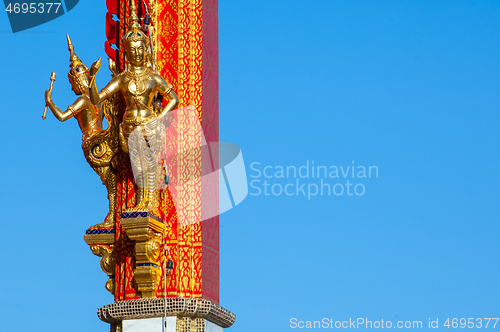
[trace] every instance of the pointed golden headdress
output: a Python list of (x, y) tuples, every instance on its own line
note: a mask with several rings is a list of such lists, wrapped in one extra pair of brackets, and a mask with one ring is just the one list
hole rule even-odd
[(75, 53), (75, 51), (68, 33), (67, 36), (68, 49), (70, 52), (70, 68), (74, 68), (76, 66), (81, 64), (82, 63), (81, 61)]
[(141, 27), (138, 16), (137, 15), (137, 11), (134, 0), (130, 0), (130, 12), (128, 30), (123, 38), (123, 42), (134, 41), (143, 41), (147, 45), (149, 40), (142, 30)]
[(76, 85), (79, 91), (84, 91), (84, 90), (88, 84), (88, 78), (89, 70), (85, 64), (83, 64), (74, 51), (74, 47), (73, 46), (70, 38), (68, 34), (67, 35), (68, 49), (70, 53), (70, 69), (68, 75), (69, 80), (72, 85)]

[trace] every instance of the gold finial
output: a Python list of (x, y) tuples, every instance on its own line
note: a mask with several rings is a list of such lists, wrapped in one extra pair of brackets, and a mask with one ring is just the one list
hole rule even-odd
[(71, 40), (68, 34), (67, 35), (68, 50), (70, 51), (70, 68), (72, 68), (82, 63), (81, 61), (75, 53), (74, 50)]
[(124, 42), (135, 41), (143, 41), (148, 46), (148, 39), (142, 30), (139, 19), (136, 13), (136, 8), (134, 0), (130, 0), (130, 10), (128, 30), (124, 36), (123, 39)]
[(141, 25), (140, 25), (138, 16), (137, 15), (137, 11), (136, 7), (135, 2), (134, 0), (130, 0), (130, 12), (128, 29), (130, 30), (137, 29), (141, 29)]

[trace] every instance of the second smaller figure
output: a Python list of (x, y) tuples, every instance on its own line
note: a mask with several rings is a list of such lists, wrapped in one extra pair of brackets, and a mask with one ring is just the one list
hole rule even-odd
[[(109, 103), (103, 108), (103, 114), (100, 112), (99, 108), (91, 102), (89, 94), (89, 87), (91, 79), (89, 73), (89, 69), (81, 61), (75, 53), (69, 35), (67, 35), (68, 48), (70, 52), (70, 70), (68, 74), (69, 80), (76, 95), (81, 95), (69, 106), (65, 112), (61, 111), (54, 103), (52, 99), (52, 91), (48, 89), (45, 93), (46, 104), (58, 120), (63, 122), (73, 117), (77, 119), (82, 133), (82, 149), (87, 160), (90, 165), (100, 177), (108, 192), (109, 208), (109, 212), (104, 222), (91, 227), (91, 228), (110, 228), (115, 226), (116, 212), (116, 170), (113, 166), (113, 162), (119, 145), (117, 125), (115, 117), (111, 115), (114, 106)], [(102, 118), (104, 112), (104, 114), (110, 126), (105, 130), (103, 129)]]

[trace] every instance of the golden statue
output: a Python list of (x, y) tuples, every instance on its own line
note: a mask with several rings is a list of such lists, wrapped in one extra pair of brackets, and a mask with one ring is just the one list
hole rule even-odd
[[(160, 134), (163, 129), (160, 119), (175, 109), (179, 102), (172, 85), (166, 82), (162, 77), (151, 70), (152, 64), (151, 51), (148, 38), (143, 32), (136, 13), (135, 2), (131, 0), (130, 9), (130, 16), (128, 30), (123, 39), (123, 44), (128, 64), (127, 68), (121, 73), (115, 75), (105, 87), (98, 92), (95, 82), (95, 75), (100, 67), (100, 60), (93, 64), (90, 71), (92, 79), (90, 86), (90, 99), (94, 105), (112, 98), (120, 93), (124, 98), (126, 107), (122, 122), (119, 127), (119, 133), (121, 146), (124, 151), (129, 153), (134, 173), (135, 182), (138, 187), (137, 198), (137, 206), (126, 211), (146, 211), (158, 215), (159, 197), (158, 183), (161, 176), (161, 169), (159, 165), (159, 152), (149, 146), (162, 146), (159, 142), (164, 137)], [(168, 100), (166, 104), (157, 115), (153, 107), (157, 94)], [(138, 139), (146, 140), (149, 148), (142, 149), (130, 143)], [(133, 151), (129, 151), (130, 146), (134, 146)]]
[(58, 120), (63, 122), (73, 117), (77, 118), (82, 134), (82, 149), (87, 160), (90, 165), (100, 177), (108, 192), (109, 208), (109, 212), (104, 222), (96, 225), (90, 228), (105, 228), (114, 227), (116, 215), (116, 170), (113, 166), (114, 157), (118, 147), (117, 126), (115, 117), (113, 113), (116, 108), (111, 102), (106, 103), (102, 108), (109, 125), (107, 129), (103, 131), (102, 119), (102, 115), (98, 107), (93, 104), (90, 99), (89, 94), (90, 77), (88, 68), (78, 57), (75, 53), (69, 35), (67, 35), (68, 48), (70, 52), (70, 69), (68, 76), (69, 80), (76, 95), (80, 95), (72, 105), (68, 106), (67, 110), (63, 112), (56, 106), (52, 100), (52, 90), (50, 89), (45, 92), (45, 96), (46, 104)]

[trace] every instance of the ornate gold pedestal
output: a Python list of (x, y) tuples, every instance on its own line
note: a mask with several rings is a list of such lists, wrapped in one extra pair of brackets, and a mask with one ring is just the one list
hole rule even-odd
[(131, 240), (135, 241), (135, 245), (134, 249), (136, 262), (136, 267), (134, 270), (134, 278), (137, 284), (138, 289), (141, 293), (143, 298), (154, 298), (161, 278), (161, 268), (158, 264), (159, 257), (161, 250), (163, 241), (164, 225), (161, 219), (147, 212), (134, 212), (130, 213), (126, 212), (122, 213), (121, 224), (125, 233)]
[(90, 247), (93, 254), (102, 258), (100, 264), (102, 271), (108, 275), (108, 279), (104, 287), (111, 293), (114, 294), (115, 289), (115, 228), (104, 228), (102, 229), (88, 229), (84, 236), (84, 240)]

